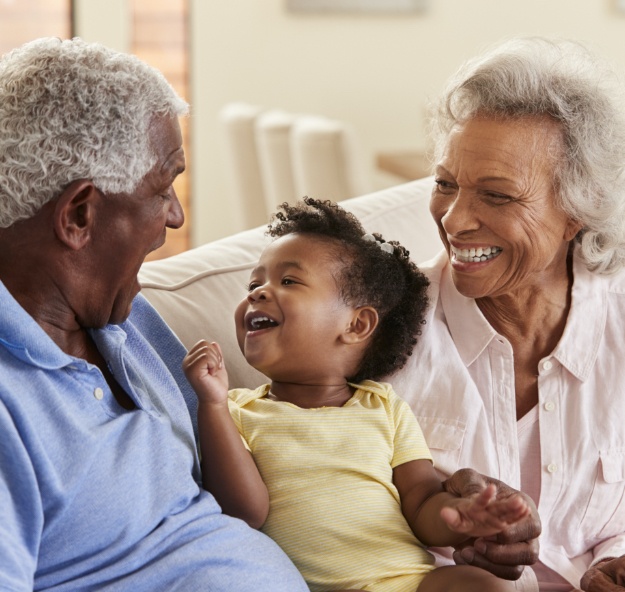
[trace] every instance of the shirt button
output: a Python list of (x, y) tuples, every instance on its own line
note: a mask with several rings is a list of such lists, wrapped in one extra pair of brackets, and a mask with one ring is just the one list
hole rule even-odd
[(548, 472), (551, 473), (555, 473), (558, 469), (557, 465), (554, 463), (550, 463), (547, 467)]
[(555, 403), (551, 401), (544, 403), (544, 407), (546, 411), (553, 411), (555, 408)]
[(549, 370), (553, 367), (553, 363), (549, 360), (547, 360), (543, 362), (542, 365), (543, 370)]
[(102, 400), (104, 396), (104, 394), (103, 390), (99, 387), (95, 388), (93, 393), (95, 398), (98, 400)]

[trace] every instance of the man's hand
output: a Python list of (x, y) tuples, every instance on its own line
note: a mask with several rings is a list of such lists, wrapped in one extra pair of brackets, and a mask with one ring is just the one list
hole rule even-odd
[(602, 560), (587, 571), (582, 578), (581, 583), (581, 589), (587, 592), (616, 592), (625, 590), (625, 556)]
[(455, 551), (453, 556), (456, 563), (460, 565), (472, 565), (486, 570), (503, 579), (516, 580), (521, 576), (525, 565), (531, 565), (538, 560), (538, 537), (541, 531), (541, 523), (533, 501), (526, 495), (512, 488), (500, 481), (483, 475), (471, 469), (460, 469), (442, 484), (446, 491), (463, 498), (471, 497), (483, 490), (490, 483), (496, 487), (495, 499), (505, 500), (515, 496), (522, 496), (530, 510), (527, 516), (506, 528), (500, 533), (491, 537), (473, 539)]

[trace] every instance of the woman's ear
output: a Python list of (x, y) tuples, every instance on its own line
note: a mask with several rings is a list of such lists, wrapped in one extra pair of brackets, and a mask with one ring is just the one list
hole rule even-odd
[(567, 242), (569, 242), (575, 238), (580, 230), (583, 228), (583, 224), (573, 219), (569, 218), (566, 225), (563, 239)]
[(361, 343), (367, 340), (373, 333), (378, 325), (379, 319), (377, 311), (372, 307), (366, 306), (355, 309), (350, 323), (346, 330), (341, 335), (341, 339), (343, 343), (350, 344)]
[(95, 201), (100, 198), (100, 193), (91, 180), (81, 179), (73, 182), (65, 188), (56, 201), (54, 212), (54, 229), (58, 239), (72, 249), (79, 250), (87, 243), (90, 237), (95, 211)]

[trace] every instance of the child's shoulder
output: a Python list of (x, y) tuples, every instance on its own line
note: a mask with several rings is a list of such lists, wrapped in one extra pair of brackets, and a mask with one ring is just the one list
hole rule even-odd
[(264, 384), (255, 389), (239, 388), (229, 390), (228, 394), (230, 401), (241, 407), (254, 400), (264, 397), (269, 393), (270, 384)]
[(374, 394), (393, 403), (402, 401), (396, 393), (391, 383), (371, 380), (363, 380), (362, 382), (354, 384), (350, 383), (350, 385), (358, 390)]

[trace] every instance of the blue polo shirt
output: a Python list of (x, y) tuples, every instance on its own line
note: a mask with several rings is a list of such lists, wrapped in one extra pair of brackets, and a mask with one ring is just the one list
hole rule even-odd
[(120, 325), (93, 331), (92, 336), (115, 378), (138, 407), (129, 411), (118, 405), (99, 368), (64, 353), (0, 284), (0, 590), (109, 591), (282, 591), (308, 590), (290, 561), (270, 539), (238, 520), (223, 515), (213, 497), (201, 489), (193, 425), (195, 398), (179, 367), (185, 350), (144, 298), (137, 296), (130, 319)]

